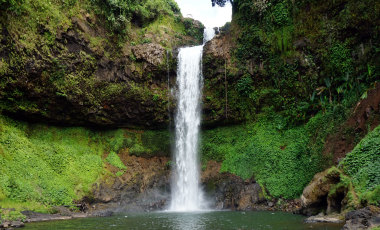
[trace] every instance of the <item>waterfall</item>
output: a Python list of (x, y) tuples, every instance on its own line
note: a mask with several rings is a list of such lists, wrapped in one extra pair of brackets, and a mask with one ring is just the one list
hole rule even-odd
[[(203, 83), (202, 72), (202, 61), (203, 45), (191, 47), (181, 48), (178, 55), (177, 86), (178, 86), (177, 99), (177, 109), (175, 119), (175, 145), (174, 168), (172, 186), (172, 198), (170, 208), (171, 211), (195, 211), (205, 209), (205, 203), (203, 193), (200, 187), (200, 174), (198, 154), (200, 121), (201, 121), (201, 100)], [(206, 28), (204, 31), (204, 43), (212, 39), (214, 35), (214, 29)]]

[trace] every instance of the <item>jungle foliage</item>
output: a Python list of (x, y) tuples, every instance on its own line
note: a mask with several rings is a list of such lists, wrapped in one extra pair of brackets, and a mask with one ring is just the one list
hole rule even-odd
[(235, 46), (230, 50), (233, 54), (231, 64), (226, 68), (229, 72), (229, 107), (231, 111), (241, 111), (245, 114), (253, 114), (249, 118), (254, 118), (254, 114), (267, 106), (274, 106), (275, 110), (291, 120), (295, 125), (304, 123), (319, 111), (326, 111), (337, 105), (342, 105), (348, 108), (361, 97), (366, 97), (366, 90), (380, 79), (380, 42), (379, 35), (380, 9), (379, 2), (374, 0), (366, 1), (343, 0), (322, 2), (309, 0), (298, 1), (284, 0), (234, 0), (233, 5), (233, 25), (230, 34), (235, 40)]
[[(366, 98), (367, 92), (380, 78), (380, 36), (379, 32), (380, 12), (379, 2), (373, 0), (362, 2), (350, 0), (324, 1), (304, 0), (300, 1), (282, 0), (233, 0), (233, 19), (229, 31), (224, 32), (233, 42), (230, 60), (214, 60), (206, 56), (204, 60), (206, 64), (216, 66), (215, 71), (210, 71), (206, 77), (206, 93), (208, 102), (220, 110), (211, 111), (219, 116), (225, 116), (226, 121), (246, 121), (246, 124), (206, 131), (203, 136), (202, 151), (204, 159), (214, 159), (222, 162), (222, 170), (247, 178), (253, 176), (273, 197), (293, 198), (298, 197), (314, 175), (332, 164), (322, 153), (327, 135), (334, 132), (360, 98)], [(361, 191), (368, 190), (375, 191), (362, 196), (376, 196), (378, 175), (375, 157), (379, 150), (373, 147), (359, 150), (359, 146), (347, 158), (347, 163), (365, 168), (358, 175), (348, 172), (348, 180), (352, 179), (356, 190)], [(354, 154), (362, 159), (368, 159), (369, 164), (352, 159)], [(222, 6), (228, 1), (211, 1)], [(227, 78), (228, 88), (219, 80)], [(218, 74), (218, 69), (226, 70), (226, 75)], [(376, 197), (363, 199), (373, 202)], [(347, 167), (350, 172), (357, 166)], [(224, 99), (227, 90), (228, 101)]]

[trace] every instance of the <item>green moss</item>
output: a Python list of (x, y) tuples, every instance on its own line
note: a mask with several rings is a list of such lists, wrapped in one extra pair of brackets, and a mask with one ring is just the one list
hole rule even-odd
[(118, 177), (122, 176), (125, 172), (126, 171), (118, 171), (115, 175)]
[(122, 169), (126, 170), (127, 168), (124, 164), (120, 159), (118, 155), (114, 152), (110, 152), (106, 159), (107, 162), (112, 165), (118, 168), (124, 170)]

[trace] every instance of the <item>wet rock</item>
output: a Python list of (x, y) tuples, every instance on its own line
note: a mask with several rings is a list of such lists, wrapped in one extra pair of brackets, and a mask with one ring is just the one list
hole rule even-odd
[(345, 217), (346, 221), (346, 223), (343, 228), (343, 230), (362, 230), (369, 229), (380, 226), (380, 208), (372, 206), (370, 206), (365, 208), (353, 211), (347, 213)]
[(304, 220), (306, 221), (303, 222), (308, 223), (342, 223), (344, 222), (342, 216), (338, 215), (325, 215), (322, 213), (319, 214), (315, 216), (311, 216)]
[(72, 215), (72, 211), (70, 211), (70, 209), (66, 207), (62, 206), (56, 206), (52, 208), (54, 210), (54, 214), (56, 211), (56, 213), (61, 215), (64, 216), (70, 216)]
[(214, 201), (210, 205), (217, 209), (247, 210), (252, 210), (257, 209), (259, 205), (265, 202), (265, 199), (260, 185), (256, 183), (256, 181), (252, 179), (244, 181), (243, 179), (237, 176), (227, 173), (220, 173), (220, 164), (211, 160), (207, 165), (206, 170), (202, 172), (202, 183), (206, 191), (206, 195), (209, 197), (213, 197)]
[(26, 226), (25, 225), (23, 222), (19, 221), (13, 221), (10, 223), (10, 227), (18, 228)]
[(8, 228), (10, 226), (10, 222), (6, 221), (2, 222), (0, 225), (0, 229), (4, 228)]
[(95, 217), (108, 217), (113, 215), (114, 213), (113, 211), (107, 210), (100, 210), (102, 211), (97, 211), (90, 214), (90, 216)]
[(60, 220), (64, 220), (71, 219), (72, 217), (71, 215), (67, 216), (63, 216), (59, 214), (49, 214), (41, 213), (30, 211), (24, 211), (20, 213), (24, 214), (26, 217), (26, 222), (38, 222), (43, 221)]
[(252, 183), (244, 186), (242, 190), (239, 195), (240, 195), (240, 198), (238, 208), (240, 210), (249, 210), (253, 208), (255, 204), (259, 204), (264, 202), (265, 200), (262, 190), (259, 184), (258, 184), (254, 182)]

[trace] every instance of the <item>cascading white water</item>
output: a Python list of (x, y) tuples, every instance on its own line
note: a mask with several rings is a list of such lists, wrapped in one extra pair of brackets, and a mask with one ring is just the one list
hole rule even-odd
[(212, 39), (215, 35), (215, 29), (210, 27), (208, 27), (204, 29), (204, 31), (203, 44), (204, 44)]
[[(172, 186), (172, 198), (169, 211), (198, 211), (206, 208), (203, 198), (203, 192), (200, 187), (199, 182), (198, 142), (199, 136), (199, 129), (201, 118), (201, 107), (200, 103), (202, 94), (202, 87), (203, 83), (201, 66), (202, 62), (203, 45), (184, 48), (179, 49), (178, 61), (177, 80), (178, 89), (177, 96), (177, 110), (175, 120), (175, 154), (174, 158), (175, 164)], [(214, 35), (213, 28), (204, 30), (204, 43), (212, 39)]]

